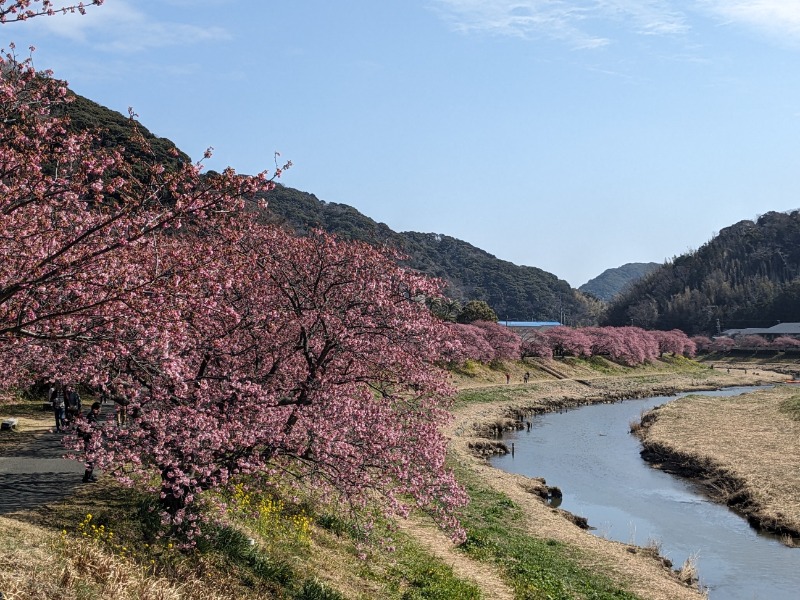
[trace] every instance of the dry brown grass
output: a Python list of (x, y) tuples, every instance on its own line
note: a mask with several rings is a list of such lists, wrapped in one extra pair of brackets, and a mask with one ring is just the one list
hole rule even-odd
[(32, 436), (46, 432), (54, 426), (52, 411), (44, 411), (41, 407), (41, 402), (31, 401), (24, 401), (17, 397), (6, 394), (0, 396), (0, 421), (10, 417), (16, 418), (18, 422), (16, 429), (12, 431), (8, 430), (0, 431), (0, 452), (6, 453), (17, 446), (28, 442)]
[(800, 535), (800, 423), (780, 407), (799, 392), (796, 387), (781, 385), (773, 389), (730, 398), (687, 397), (663, 406), (655, 412), (656, 420), (646, 429), (644, 436), (646, 445), (676, 457), (690, 468), (694, 466), (705, 469), (715, 480), (712, 495), (739, 508), (754, 522), (769, 530), (796, 538)]
[(3, 534), (0, 538), (0, 589), (7, 600), (103, 600), (107, 599), (136, 600), (225, 600), (243, 597), (238, 593), (232, 595), (223, 592), (224, 587), (197, 576), (196, 572), (177, 573), (171, 578), (154, 575), (148, 568), (126, 558), (113, 554), (109, 549), (94, 541), (61, 534), (45, 528), (0, 516), (0, 524)]
[(697, 554), (692, 554), (686, 558), (686, 559), (681, 567), (678, 571), (678, 578), (687, 585), (695, 585), (698, 581), (699, 576), (697, 568)]

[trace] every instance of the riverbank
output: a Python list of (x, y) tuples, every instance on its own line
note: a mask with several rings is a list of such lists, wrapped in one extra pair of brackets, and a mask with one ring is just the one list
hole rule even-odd
[[(236, 520), (216, 533), (208, 548), (196, 556), (181, 556), (143, 536), (142, 499), (105, 478), (60, 500), (5, 513), (0, 519), (4, 542), (0, 544), (0, 588), (8, 597), (91, 598), (121, 597), (152, 598), (261, 598), (266, 597), (348, 599), (468, 598), (587, 597), (621, 600), (650, 599), (699, 599), (703, 594), (682, 582), (678, 574), (658, 558), (656, 548), (640, 548), (599, 538), (578, 527), (570, 515), (546, 505), (541, 498), (549, 492), (543, 481), (500, 472), (476, 454), (476, 444), (495, 445), (495, 431), (517, 426), (525, 415), (594, 402), (613, 402), (628, 398), (774, 381), (786, 376), (745, 369), (714, 369), (678, 358), (630, 369), (600, 359), (514, 362), (493, 369), (474, 365), (453, 379), (460, 391), (448, 433), (451, 440), (450, 462), (472, 499), (461, 518), (469, 532), (466, 544), (456, 547), (428, 521), (416, 515), (393, 530), (396, 551), (369, 550), (370, 558), (362, 562), (359, 538), (329, 507), (300, 503), (313, 519), (306, 534), (297, 530), (290, 507), (270, 516), (270, 528), (259, 534), (250, 522)], [(47, 432), (51, 416), (36, 403), (7, 404), (8, 414), (24, 417), (19, 430), (0, 438), (0, 454), (16, 456), (41, 454), (40, 443), (54, 436)], [(93, 523), (114, 528), (114, 545), (109, 539), (81, 538), (81, 525), (91, 513)], [(136, 548), (137, 557), (117, 555), (119, 547)], [(161, 582), (152, 595), (140, 591), (154, 581)], [(47, 576), (53, 572), (71, 575), (66, 580)], [(691, 568), (682, 573), (689, 580)]]
[(771, 389), (729, 398), (708, 398), (690, 396), (653, 410), (644, 415), (639, 433), (643, 446), (642, 457), (656, 467), (700, 482), (710, 497), (742, 513), (755, 528), (778, 535), (786, 545), (794, 546), (800, 543), (800, 419), (800, 388), (792, 384), (783, 384)]
[[(572, 516), (548, 506), (541, 497), (547, 495), (546, 482), (503, 472), (491, 467), (480, 454), (500, 445), (496, 437), (498, 431), (517, 428), (525, 415), (564, 409), (579, 405), (658, 395), (669, 395), (680, 391), (705, 390), (731, 386), (773, 383), (785, 379), (784, 375), (757, 369), (713, 369), (692, 363), (676, 365), (667, 361), (643, 369), (629, 370), (609, 364), (590, 364), (578, 361), (549, 361), (541, 371), (533, 362), (529, 384), (492, 385), (485, 381), (482, 388), (463, 385), (455, 411), (455, 419), (449, 429), (452, 455), (459, 465), (473, 473), (484, 484), (504, 494), (521, 507), (522, 525), (531, 536), (564, 544), (576, 549), (583, 563), (605, 574), (623, 588), (641, 598), (665, 600), (704, 597), (697, 589), (686, 585), (691, 565), (680, 574), (662, 562), (654, 551), (607, 540), (595, 536), (576, 525)], [(493, 377), (492, 373), (479, 373), (476, 379)], [(512, 372), (512, 382), (517, 374)]]

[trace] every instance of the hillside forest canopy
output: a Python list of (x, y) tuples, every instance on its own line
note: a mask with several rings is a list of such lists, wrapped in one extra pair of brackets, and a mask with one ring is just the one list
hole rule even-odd
[[(341, 239), (362, 241), (379, 246), (389, 246), (401, 252), (401, 265), (442, 280), (444, 295), (461, 308), (473, 300), (486, 302), (502, 320), (550, 321), (563, 319), (565, 323), (575, 326), (596, 324), (602, 305), (595, 299), (571, 288), (568, 283), (538, 268), (517, 265), (500, 259), (464, 241), (442, 234), (407, 232), (398, 233), (362, 214), (351, 206), (319, 200), (313, 195), (276, 183), (275, 188), (260, 196), (269, 209), (260, 211), (262, 220), (281, 226), (303, 236), (316, 228), (335, 234)], [(64, 114), (69, 117), (70, 132), (95, 131), (100, 144), (110, 147), (131, 147), (130, 152), (137, 152), (137, 146), (129, 144), (130, 128), (127, 118), (90, 100), (67, 91), (74, 100), (63, 107)], [(139, 123), (140, 134), (149, 142), (154, 159), (169, 168), (190, 159), (166, 139), (154, 136)]]
[(780, 322), (800, 322), (800, 210), (786, 213), (769, 212), (752, 221), (742, 221), (725, 229), (696, 251), (679, 256), (636, 282), (610, 304), (603, 322), (607, 325), (633, 325), (650, 329), (681, 329), (689, 334), (715, 335), (730, 328), (768, 327)]

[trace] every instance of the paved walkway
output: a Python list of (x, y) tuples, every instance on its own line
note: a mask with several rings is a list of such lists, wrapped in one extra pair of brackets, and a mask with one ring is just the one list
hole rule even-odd
[(27, 432), (17, 433), (3, 432), (2, 435), (20, 436), (13, 444), (0, 445), (0, 515), (30, 508), (62, 499), (70, 495), (79, 486), (84, 485), (81, 481), (84, 470), (84, 463), (61, 458), (67, 451), (61, 444), (61, 434), (45, 432)]

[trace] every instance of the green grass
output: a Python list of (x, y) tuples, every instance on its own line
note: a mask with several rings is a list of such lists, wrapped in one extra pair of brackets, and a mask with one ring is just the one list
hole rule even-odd
[(506, 496), (483, 485), (467, 472), (462, 470), (457, 472), (460, 481), (465, 485), (470, 497), (470, 504), (463, 511), (462, 522), (467, 531), (467, 540), (460, 548), (475, 559), (496, 564), (501, 570), (506, 580), (513, 589), (518, 600), (564, 600), (581, 599), (604, 600), (636, 600), (636, 596), (626, 591), (601, 574), (594, 573), (580, 566), (580, 558), (576, 550), (556, 541), (535, 538), (522, 531), (518, 524), (523, 519), (522, 510)]
[[(342, 546), (349, 546), (352, 554), (365, 552), (370, 558), (359, 562), (357, 576), (374, 583), (383, 589), (379, 597), (391, 600), (479, 600), (483, 597), (477, 585), (458, 578), (450, 567), (432, 555), (408, 535), (391, 528), (385, 519), (378, 518), (373, 529), (370, 544), (361, 528), (336, 515), (327, 514), (317, 519), (317, 523), (343, 540)], [(386, 551), (380, 544), (392, 543), (392, 551)]]
[(401, 600), (479, 600), (483, 597), (479, 589), (476, 585), (457, 578), (450, 567), (435, 559), (407, 537), (396, 534), (395, 538), (398, 544), (389, 564), (385, 568), (380, 577), (386, 585), (386, 597)]
[(710, 371), (709, 367), (694, 359), (679, 355), (672, 355), (666, 354), (661, 357), (661, 361), (682, 371)]
[(795, 395), (781, 402), (779, 409), (781, 412), (787, 414), (792, 420), (800, 420), (800, 395)]
[[(456, 406), (461, 405), (480, 403), (509, 401), (519, 398), (520, 390), (493, 387), (468, 389), (459, 392), (456, 397)], [(536, 389), (529, 386), (526, 390)]]
[(593, 356), (586, 359), (581, 359), (585, 365), (594, 371), (605, 375), (618, 374), (625, 371), (625, 368), (601, 356)]
[[(151, 498), (102, 479), (91, 494), (57, 506), (47, 516), (47, 525), (72, 539), (83, 539), (84, 543), (95, 544), (112, 554), (118, 554), (121, 546), (130, 549), (125, 556), (131, 563), (150, 569), (154, 575), (179, 584), (188, 577), (224, 583), (225, 591), (236, 597), (253, 597), (289, 600), (344, 600), (345, 596), (324, 580), (323, 574), (314, 571), (312, 558), (315, 544), (323, 545), (336, 554), (351, 581), (364, 579), (359, 598), (373, 597), (372, 589), (381, 598), (388, 600), (478, 600), (482, 597), (478, 586), (458, 577), (452, 569), (406, 534), (390, 530), (386, 522), (378, 522), (370, 538), (366, 538), (363, 527), (350, 521), (334, 507), (312, 506), (309, 502), (293, 505), (286, 498), (281, 506), (274, 504), (261, 512), (261, 521), (238, 511), (228, 524), (206, 525), (207, 538), (201, 538), (194, 552), (184, 552), (168, 538), (156, 538), (157, 520)], [(81, 521), (103, 528), (104, 534), (82, 537)], [(313, 525), (311, 529), (298, 528), (297, 513), (307, 514)], [(395, 551), (386, 551), (385, 544), (395, 545)], [(367, 560), (358, 560), (361, 553), (367, 554)], [(91, 522), (86, 519), (87, 513), (92, 513)], [(106, 533), (113, 530), (113, 538)]]
[(35, 399), (24, 398), (17, 395), (12, 397), (0, 400), (0, 415), (18, 417), (25, 417), (34, 419), (52, 416), (52, 409), (43, 409), (43, 404), (47, 400), (43, 398)]
[(473, 377), (477, 375), (479, 368), (479, 363), (470, 359), (466, 359), (463, 363), (453, 365), (449, 368), (454, 372), (468, 377)]

